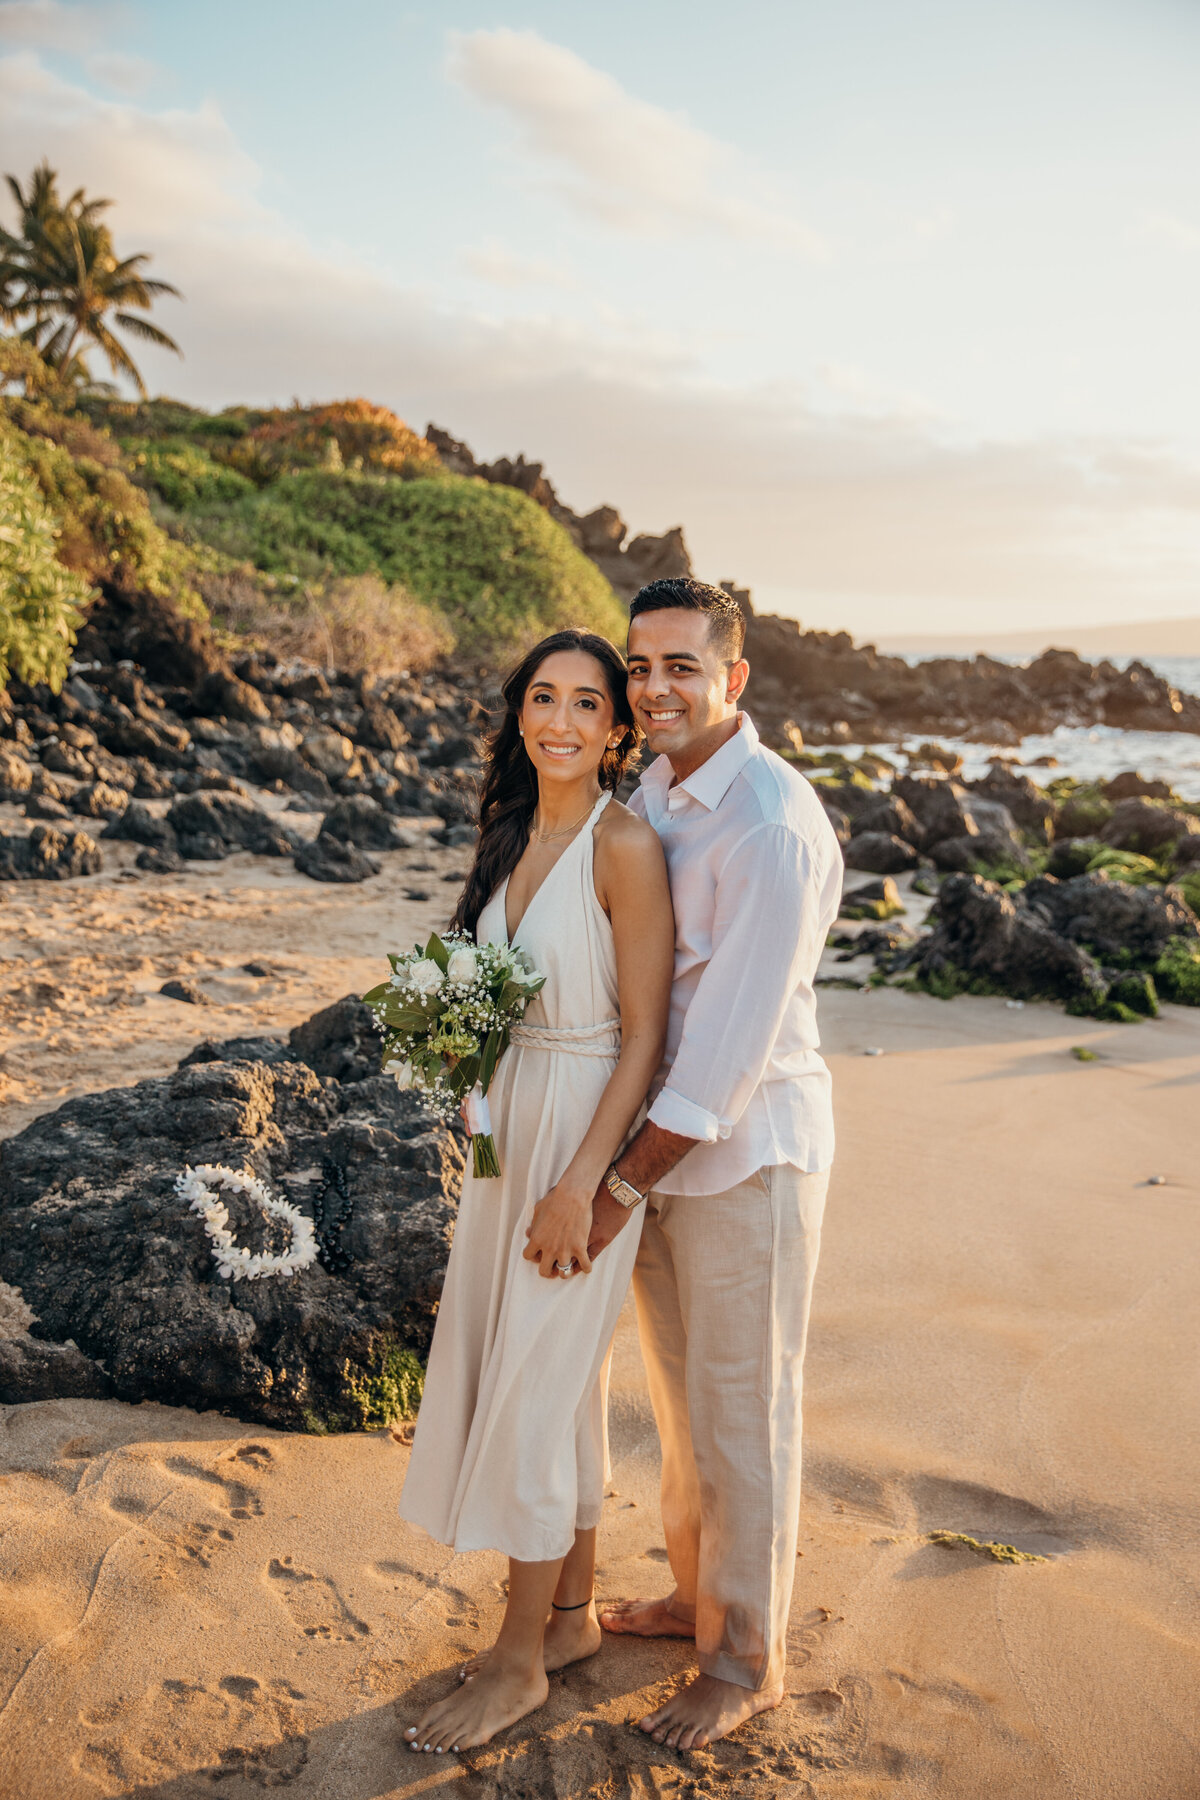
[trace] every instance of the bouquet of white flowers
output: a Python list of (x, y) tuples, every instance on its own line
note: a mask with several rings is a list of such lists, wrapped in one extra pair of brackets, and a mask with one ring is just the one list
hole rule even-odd
[(389, 954), (392, 977), (363, 996), (385, 1038), (384, 1072), (393, 1074), (401, 1087), (415, 1090), (435, 1117), (449, 1118), (466, 1099), (472, 1138), (474, 1176), (488, 1178), (501, 1174), (485, 1098), (500, 1057), (508, 1046), (511, 1027), (522, 1019), (527, 1004), (546, 982), (522, 951), (496, 943), (477, 944), (463, 933), (448, 933), (444, 939), (433, 933), (425, 946), (403, 954)]

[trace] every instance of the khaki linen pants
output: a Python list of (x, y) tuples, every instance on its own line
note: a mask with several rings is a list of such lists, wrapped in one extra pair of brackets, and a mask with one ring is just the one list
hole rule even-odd
[(804, 1174), (787, 1164), (762, 1169), (729, 1191), (702, 1196), (650, 1193), (634, 1277), (640, 1337), (663, 1455), (661, 1516), (679, 1611), (694, 1618), (700, 1671), (753, 1689), (778, 1685), (783, 1678), (800, 1506), (802, 1366), (829, 1172)]

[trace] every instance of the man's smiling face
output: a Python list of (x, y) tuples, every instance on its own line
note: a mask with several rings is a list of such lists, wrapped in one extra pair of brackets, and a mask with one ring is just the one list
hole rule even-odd
[(674, 607), (642, 613), (631, 621), (628, 644), (628, 697), (653, 754), (668, 754), (680, 779), (699, 766), (729, 736), (737, 715), (737, 702), (750, 671), (744, 660), (730, 663), (721, 656), (710, 640), (709, 621), (704, 612)]

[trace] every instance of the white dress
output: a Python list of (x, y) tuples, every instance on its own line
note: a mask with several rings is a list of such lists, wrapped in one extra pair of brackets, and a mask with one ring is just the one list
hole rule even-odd
[[(513, 938), (547, 977), (499, 1064), (489, 1095), (502, 1176), (488, 1181), (466, 1175), (400, 1511), (404, 1518), (460, 1551), (494, 1549), (522, 1561), (553, 1561), (569, 1551), (576, 1531), (599, 1523), (607, 1462), (605, 1364), (638, 1249), (642, 1207), (587, 1273), (547, 1279), (522, 1254), (533, 1209), (564, 1173), (587, 1130), (618, 1057), (619, 1019), (616, 959), (611, 925), (595, 894), (593, 869), (593, 826), (611, 797), (606, 793), (535, 894)], [(477, 941), (506, 942), (506, 879), (479, 915)]]

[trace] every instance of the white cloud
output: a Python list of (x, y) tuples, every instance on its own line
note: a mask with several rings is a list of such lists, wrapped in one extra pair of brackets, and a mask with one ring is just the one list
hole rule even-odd
[(483, 245), (466, 249), (462, 254), (463, 265), (476, 277), (498, 287), (513, 289), (528, 287), (558, 289), (564, 291), (577, 290), (581, 284), (569, 270), (558, 264), (545, 259), (522, 257), (495, 239), (489, 239)]
[(158, 72), (154, 64), (141, 56), (114, 51), (101, 51), (88, 56), (85, 65), (88, 73), (100, 84), (124, 95), (135, 96), (144, 92), (151, 84)]
[(128, 103), (99, 100), (22, 54), (0, 59), (0, 167), (25, 172), (45, 153), (66, 184), (117, 197), (111, 217), (120, 251), (152, 251), (155, 272), (183, 288), (187, 303), (164, 302), (156, 314), (186, 349), (184, 364), (145, 345), (136, 352), (150, 383), (205, 405), (369, 395), (421, 427), (432, 416), (486, 457), (522, 451), (543, 461), (566, 500), (582, 510), (608, 500), (640, 531), (684, 523), (700, 571), (709, 578), (736, 577), (846, 623), (896, 631), (1024, 627), (1193, 611), (1200, 540), (1200, 468), (1158, 446), (1109, 441), (967, 442), (846, 368), (828, 371), (825, 395), (793, 386), (724, 386), (707, 379), (681, 343), (625, 322), (482, 318), (391, 282), (346, 255), (325, 257), (256, 198), (260, 174), (216, 108), (152, 112)]
[(123, 9), (113, 5), (69, 5), (60, 0), (0, 0), (0, 41), (26, 47), (79, 53), (90, 49), (103, 39), (122, 15)]
[(1147, 216), (1143, 227), (1146, 234), (1177, 249), (1192, 251), (1200, 247), (1200, 228), (1172, 214), (1160, 212)]
[(820, 236), (763, 197), (764, 181), (744, 157), (679, 116), (629, 94), (615, 79), (534, 32), (502, 28), (450, 34), (449, 68), (452, 78), (478, 98), (501, 109), (517, 127), (522, 150), (551, 173), (552, 186), (577, 210), (612, 227), (640, 234), (665, 230), (714, 230), (742, 239), (760, 239), (818, 261), (830, 254)]

